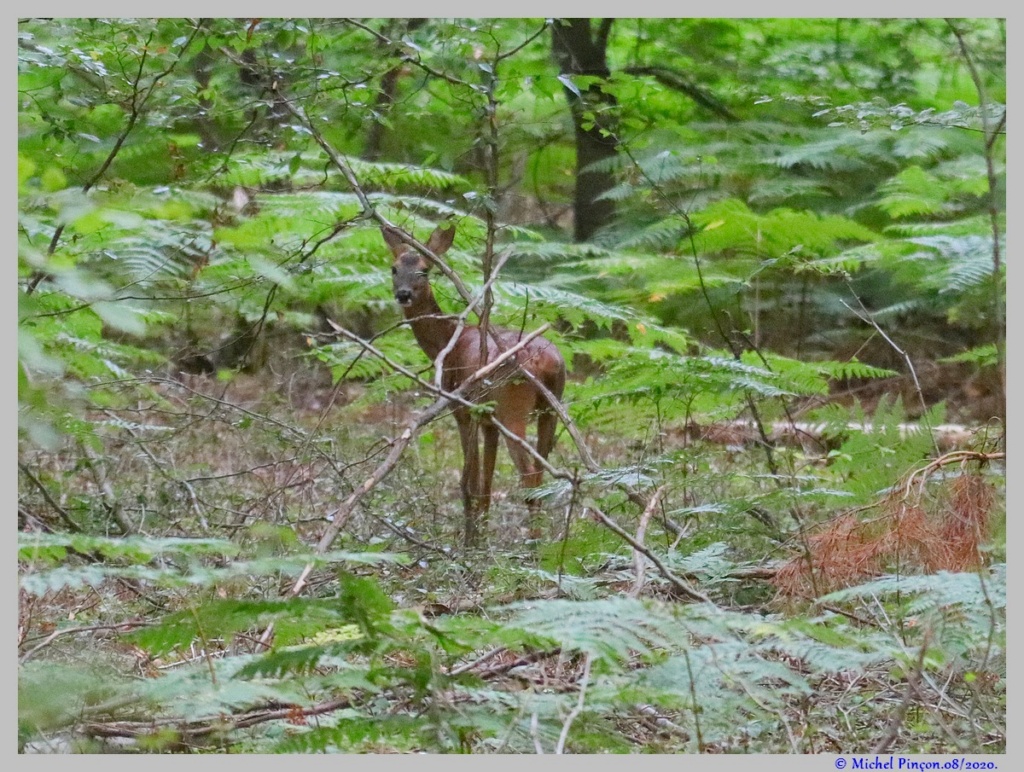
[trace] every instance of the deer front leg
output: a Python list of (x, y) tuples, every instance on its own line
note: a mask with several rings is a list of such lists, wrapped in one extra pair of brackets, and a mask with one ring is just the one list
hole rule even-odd
[(466, 547), (474, 547), (478, 539), (478, 513), (480, 509), (480, 485), (479, 448), (477, 436), (477, 422), (465, 407), (455, 408), (453, 413), (458, 425), (463, 457), (463, 464), (460, 485), (464, 508), (465, 526), (464, 538)]
[(499, 441), (499, 433), (497, 427), (488, 420), (481, 423), (480, 428), (483, 438), (483, 455), (481, 475), (481, 491), (480, 504), (482, 516), (481, 523), (486, 527), (487, 517), (491, 502), (492, 487), (496, 461), (496, 457)]

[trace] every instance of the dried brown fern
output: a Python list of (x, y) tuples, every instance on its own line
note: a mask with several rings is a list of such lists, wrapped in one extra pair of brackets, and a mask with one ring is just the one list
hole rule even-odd
[[(940, 457), (907, 475), (902, 483), (869, 509), (880, 510), (880, 515), (861, 521), (853, 511), (836, 517), (806, 539), (806, 552), (783, 564), (772, 580), (784, 595), (815, 596), (865, 581), (885, 572), (930, 573), (942, 570), (963, 571), (979, 567), (982, 562), (981, 545), (987, 540), (995, 496), (992, 484), (976, 471), (966, 469), (969, 463), (984, 463), (1005, 455), (958, 451)], [(929, 477), (939, 469), (958, 462), (963, 468), (958, 476), (926, 486)]]

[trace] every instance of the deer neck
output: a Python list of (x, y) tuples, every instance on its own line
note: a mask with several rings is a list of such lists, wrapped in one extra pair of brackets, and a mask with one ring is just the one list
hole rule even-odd
[(432, 294), (416, 305), (404, 307), (403, 312), (405, 317), (409, 322), (415, 337), (422, 350), (433, 360), (449, 342), (457, 327), (456, 321), (443, 313)]

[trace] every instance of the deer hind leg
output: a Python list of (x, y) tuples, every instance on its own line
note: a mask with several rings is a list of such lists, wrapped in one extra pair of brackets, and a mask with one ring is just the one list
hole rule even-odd
[(460, 485), (464, 508), (465, 526), (465, 542), (468, 547), (476, 544), (478, 535), (478, 514), (480, 510), (480, 483), (479, 450), (477, 434), (477, 422), (466, 408), (460, 407), (452, 411), (458, 426), (463, 455), (463, 464)]
[[(554, 446), (558, 419), (554, 407), (545, 396), (538, 395), (537, 400), (538, 421), (537, 426), (537, 451), (539, 456), (546, 460)], [(556, 400), (561, 400), (565, 384), (565, 372), (563, 367), (550, 374), (548, 378), (544, 379), (545, 385)]]
[(543, 407), (539, 413), (537, 427), (537, 451), (540, 456), (546, 460), (554, 446), (557, 426), (557, 415), (549, 407)]
[(538, 469), (530, 452), (524, 445), (527, 441), (526, 436), (527, 419), (535, 401), (535, 392), (528, 383), (520, 383), (508, 388), (499, 400), (495, 416), (508, 430), (523, 442), (518, 442), (506, 436), (506, 444), (513, 461), (519, 471), (522, 486), (528, 488), (540, 485), (542, 472)]

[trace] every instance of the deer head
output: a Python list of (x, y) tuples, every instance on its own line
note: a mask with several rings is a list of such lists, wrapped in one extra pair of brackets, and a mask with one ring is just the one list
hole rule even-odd
[[(433, 296), (429, 283), (430, 261), (402, 239), (393, 229), (381, 227), (383, 237), (395, 257), (391, 269), (393, 280), (393, 293), (396, 300), (403, 308), (417, 307)], [(435, 255), (441, 256), (449, 249), (454, 239), (455, 229), (438, 226), (429, 238), (425, 246)]]

